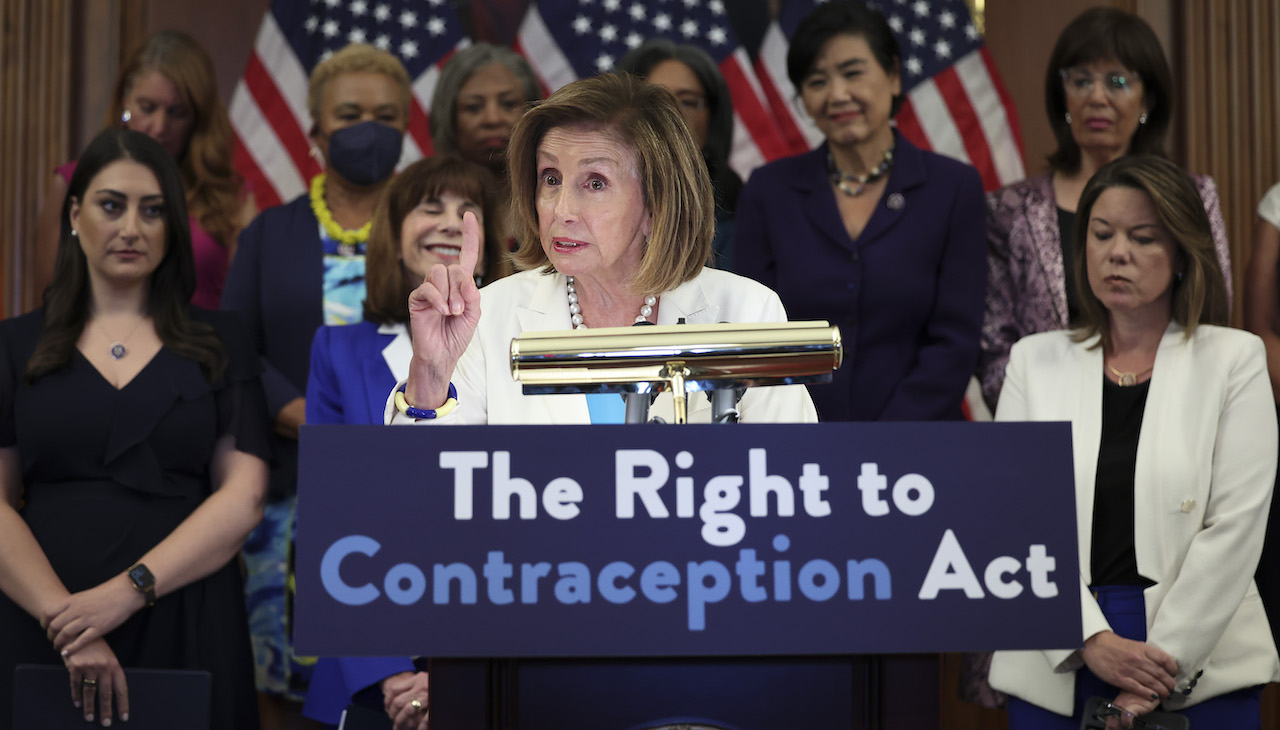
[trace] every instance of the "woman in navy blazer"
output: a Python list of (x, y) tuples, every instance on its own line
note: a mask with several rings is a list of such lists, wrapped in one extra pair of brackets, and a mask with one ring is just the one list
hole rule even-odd
[[(382, 424), (387, 393), (407, 375), (413, 352), (408, 330), (408, 296), (434, 264), (455, 265), (461, 251), (462, 215), (471, 210), (482, 223), (486, 246), (477, 266), (476, 277), (486, 283), (509, 273), (510, 265), (498, 234), (493, 193), (497, 182), (486, 169), (457, 157), (446, 156), (420, 161), (407, 168), (391, 182), (374, 216), (366, 253), (367, 296), (361, 324), (320, 327), (314, 338), (306, 397), (307, 424)], [(426, 713), (415, 713), (413, 699), (425, 708), (428, 700), (425, 663), (406, 657), (354, 657), (337, 659), (321, 658), (313, 674), (304, 714), (335, 725), (349, 702), (371, 703), (387, 711), (394, 721), (401, 713), (405, 716), (395, 727), (425, 727)]]
[(931, 420), (963, 418), (962, 399), (977, 360), (986, 284), (984, 203), (980, 175), (970, 166), (914, 147), (890, 124), (902, 96), (901, 53), (884, 16), (857, 3), (831, 3), (820, 6), (798, 26), (787, 57), (788, 73), (805, 108), (828, 140), (815, 151), (769, 164), (754, 173), (739, 200), (733, 270), (761, 281), (778, 292), (792, 320), (825, 319), (841, 327), (846, 355), (831, 384), (810, 387), (821, 421)]

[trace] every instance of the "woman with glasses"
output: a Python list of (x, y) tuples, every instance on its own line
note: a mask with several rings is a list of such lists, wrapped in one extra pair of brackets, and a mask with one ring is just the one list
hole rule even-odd
[(1010, 730), (1077, 730), (1085, 703), (1097, 696), (1125, 711), (1106, 727), (1130, 727), (1133, 719), (1159, 708), (1184, 715), (1192, 728), (1259, 728), (1262, 685), (1280, 679), (1280, 664), (1253, 576), (1263, 544), (1277, 461), (1277, 429), (1264, 346), (1257, 336), (1229, 327), (1226, 286), (1213, 245), (1210, 221), (1189, 175), (1169, 161), (1151, 155), (1126, 155), (1100, 169), (1082, 190), (1070, 261), (1080, 314), (1074, 329), (1030, 335), (1013, 346), (996, 419), (1000, 421), (1062, 421), (1071, 422), (1080, 564), (1082, 635), (1077, 647), (996, 653), (990, 666), (990, 686), (1007, 693)]
[(703, 49), (691, 44), (677, 44), (666, 38), (652, 38), (644, 42), (623, 57), (616, 70), (635, 74), (672, 92), (701, 152), (711, 178), (716, 205), (712, 263), (717, 267), (728, 267), (732, 257), (731, 241), (738, 198), (743, 186), (742, 180), (729, 165), (729, 156), (733, 147), (734, 111), (727, 83), (714, 60)]
[[(1082, 13), (1062, 31), (1053, 50), (1045, 76), (1045, 106), (1058, 147), (1048, 158), (1050, 171), (988, 194), (988, 287), (978, 375), (988, 407), (995, 410), (1011, 345), (1023, 336), (1038, 332), (1064, 328), (1075, 319), (1078, 307), (1067, 267), (1078, 202), (1086, 181), (1105, 164), (1129, 153), (1162, 155), (1173, 108), (1171, 74), (1167, 60), (1152, 29), (1141, 18), (1114, 8), (1096, 7)], [(1212, 225), (1214, 245), (1227, 288), (1228, 304), (1232, 296), (1229, 251), (1216, 185), (1208, 176), (1195, 176), (1195, 184)]]

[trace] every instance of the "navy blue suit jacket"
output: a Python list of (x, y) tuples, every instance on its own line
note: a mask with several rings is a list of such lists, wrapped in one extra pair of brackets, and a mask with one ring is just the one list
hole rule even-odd
[(869, 222), (855, 241), (845, 229), (827, 173), (827, 147), (765, 165), (751, 176), (738, 202), (732, 269), (772, 287), (780, 296), (791, 320), (825, 319), (841, 328), (845, 358), (832, 383), (810, 386), (821, 421), (930, 420), (963, 418), (963, 395), (977, 361), (986, 287), (985, 204), (980, 176), (972, 166), (916, 148), (895, 131), (896, 152), (886, 188)]
[[(323, 322), (323, 252), (318, 223), (311, 210), (307, 194), (285, 205), (262, 212), (240, 235), (237, 250), (225, 282), (221, 308), (238, 313), (249, 328), (264, 365), (263, 382), (269, 412), (273, 419), (287, 403), (305, 394), (309, 370), (312, 337)], [(297, 441), (272, 435), (277, 461), (271, 472), (270, 495), (273, 500), (296, 493)]]

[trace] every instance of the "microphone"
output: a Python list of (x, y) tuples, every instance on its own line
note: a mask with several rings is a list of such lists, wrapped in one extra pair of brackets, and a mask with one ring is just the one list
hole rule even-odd
[[(738, 423), (740, 415), (736, 407), (737, 403), (745, 392), (745, 388), (731, 387), (713, 389), (708, 395), (712, 408), (712, 423)], [(729, 324), (722, 321), (721, 324)]]
[[(657, 391), (645, 392), (623, 393), (625, 406), (624, 424), (645, 424), (648, 420), (649, 410), (657, 396)], [(651, 326), (656, 324), (645, 319), (634, 323), (632, 327)]]

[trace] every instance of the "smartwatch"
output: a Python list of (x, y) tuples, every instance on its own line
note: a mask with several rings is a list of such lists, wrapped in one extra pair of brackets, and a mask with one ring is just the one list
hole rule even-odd
[(147, 567), (143, 563), (138, 563), (128, 569), (127, 574), (136, 590), (143, 594), (145, 598), (147, 607), (153, 607), (156, 601), (155, 586), (155, 577)]

